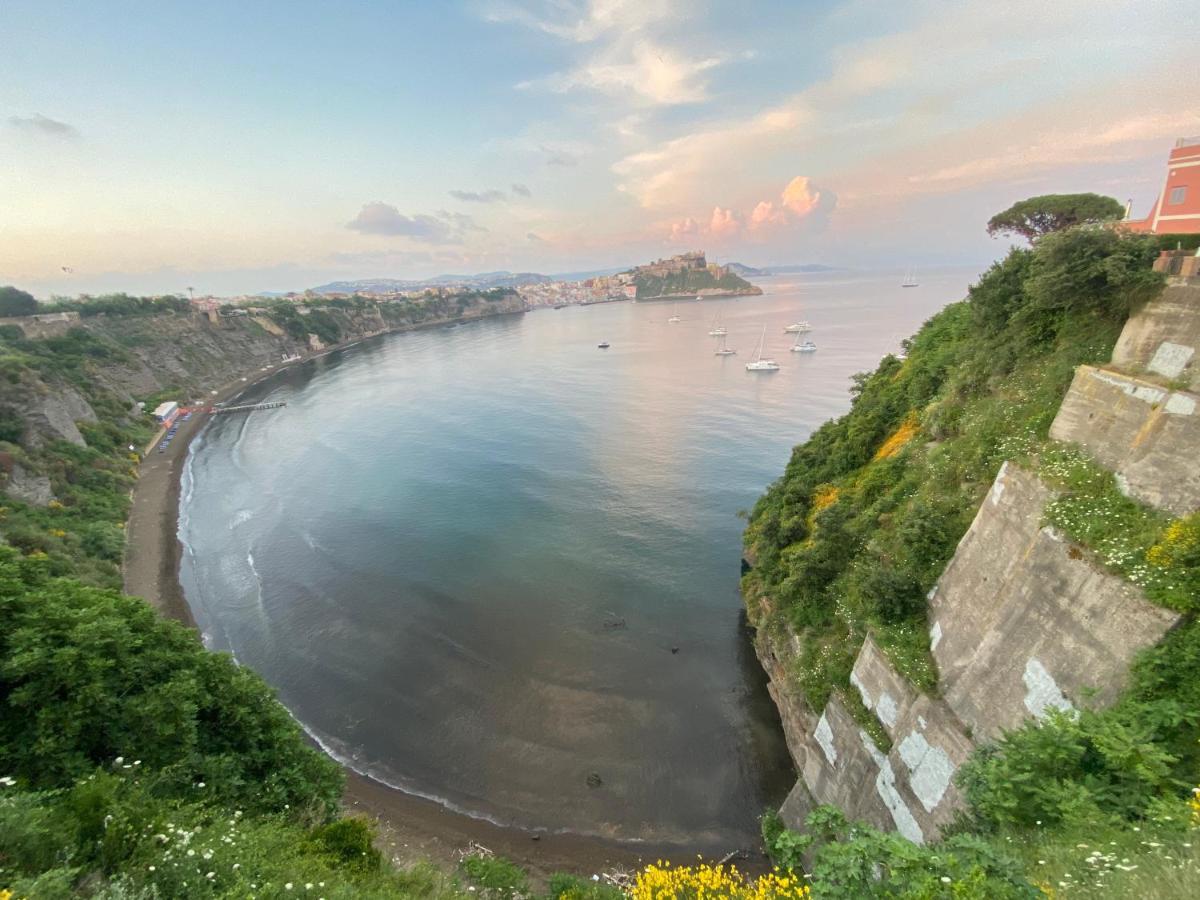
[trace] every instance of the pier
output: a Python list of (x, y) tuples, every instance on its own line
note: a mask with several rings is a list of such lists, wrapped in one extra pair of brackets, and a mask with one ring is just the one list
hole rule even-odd
[(213, 406), (204, 408), (204, 411), (214, 415), (241, 412), (246, 412), (283, 407), (287, 406), (286, 401), (272, 401), (262, 403), (231, 406)]

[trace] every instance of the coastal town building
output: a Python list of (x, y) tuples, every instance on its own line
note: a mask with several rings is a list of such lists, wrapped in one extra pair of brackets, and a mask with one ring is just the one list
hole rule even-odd
[(707, 263), (704, 251), (692, 251), (662, 259), (646, 265), (636, 267), (633, 271), (635, 275), (646, 275), (656, 277), (662, 277), (690, 270), (703, 270), (707, 268)]
[(1163, 188), (1148, 216), (1135, 220), (1129, 218), (1131, 208), (1127, 205), (1126, 218), (1122, 224), (1127, 230), (1142, 233), (1171, 234), (1191, 234), (1200, 233), (1200, 136), (1178, 138), (1168, 157), (1166, 175)]

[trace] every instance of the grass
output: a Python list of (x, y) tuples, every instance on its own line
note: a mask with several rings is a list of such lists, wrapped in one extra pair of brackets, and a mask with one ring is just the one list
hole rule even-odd
[(1044, 480), (1064, 493), (1046, 507), (1045, 520), (1094, 552), (1100, 564), (1140, 586), (1150, 600), (1172, 609), (1187, 611), (1200, 608), (1200, 514), (1178, 519), (1123, 495), (1113, 474), (1092, 461), (1082, 450), (1072, 446), (1048, 444), (1037, 454), (1037, 470)]

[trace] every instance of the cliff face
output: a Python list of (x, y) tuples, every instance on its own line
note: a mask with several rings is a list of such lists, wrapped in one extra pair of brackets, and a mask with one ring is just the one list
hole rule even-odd
[[(287, 359), (302, 359), (329, 348), (390, 331), (524, 311), (524, 304), (514, 292), (436, 298), (425, 304), (388, 305), (364, 304), (293, 312), (283, 322), (269, 314), (229, 316), (170, 312), (154, 315), (98, 315), (71, 321), (38, 321), (31, 318), (4, 319), (0, 336), (0, 490), (12, 500), (41, 507), (64, 495), (66, 483), (53, 486), (51, 481), (79, 481), (62, 470), (62, 454), (51, 446), (62, 440), (88, 451), (87, 427), (119, 430), (108, 435), (110, 445), (146, 439), (151, 421), (135, 402), (166, 396), (182, 400), (200, 396), (239, 377), (255, 376)], [(111, 446), (100, 449), (114, 468), (120, 454)]]
[[(799, 829), (814, 804), (835, 804), (853, 818), (899, 832), (917, 843), (936, 839), (964, 802), (952, 779), (976, 746), (1051, 710), (1111, 704), (1124, 686), (1131, 661), (1139, 651), (1158, 642), (1181, 617), (1148, 601), (1139, 587), (1102, 567), (1091, 552), (1042, 522), (1056, 492), (1036, 475), (1010, 462), (1003, 464), (966, 534), (929, 596), (929, 650), (938, 668), (937, 692), (920, 692), (900, 675), (869, 636), (856, 657), (849, 681), (886, 732), (892, 746), (885, 753), (835, 693), (822, 711), (812, 710), (792, 683), (789, 670), (799, 663), (793, 639), (777, 626), (760, 628), (755, 647), (769, 677), (800, 779), (780, 811), (786, 825)], [(1200, 287), (1173, 286), (1127, 322), (1108, 366), (1080, 366), (1049, 433), (1054, 440), (1076, 444), (1114, 473), (1125, 494), (1178, 517), (1200, 510), (1200, 418), (1196, 350), (1200, 345)], [(771, 600), (760, 597), (754, 621), (766, 622)]]

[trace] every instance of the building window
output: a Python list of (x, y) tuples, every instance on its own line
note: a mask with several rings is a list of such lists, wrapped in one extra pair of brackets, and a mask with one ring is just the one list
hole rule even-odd
[(1185, 200), (1187, 188), (1186, 186), (1180, 186), (1172, 189), (1169, 196), (1168, 205), (1175, 205), (1182, 204)]

